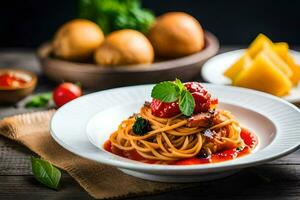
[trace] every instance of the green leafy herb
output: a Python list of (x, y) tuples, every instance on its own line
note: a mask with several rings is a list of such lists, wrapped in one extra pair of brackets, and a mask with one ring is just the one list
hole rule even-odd
[(61, 176), (61, 172), (58, 169), (48, 162), (39, 158), (31, 157), (31, 159), (32, 171), (35, 178), (40, 182), (46, 186), (53, 189), (58, 189), (58, 187), (60, 180)]
[(179, 101), (179, 107), (182, 113), (186, 115), (187, 116), (193, 115), (192, 114), (193, 112), (195, 107), (195, 103), (194, 99), (192, 95), (189, 91), (185, 90), (183, 90), (180, 96)]
[(194, 99), (192, 95), (185, 87), (179, 79), (176, 79), (175, 82), (167, 81), (159, 83), (154, 86), (152, 90), (151, 95), (152, 98), (157, 99), (163, 102), (168, 102), (166, 103), (174, 102), (178, 100), (179, 104), (180, 111), (185, 115), (188, 116), (192, 115), (193, 112), (195, 107), (195, 103)]
[(179, 90), (179, 92), (182, 92), (185, 88), (184, 84), (180, 81), (182, 80), (176, 78), (175, 81), (175, 83)]
[(151, 96), (156, 99), (158, 99), (164, 102), (173, 102), (177, 100), (179, 96), (180, 93), (179, 93), (177, 85), (172, 82), (166, 81), (165, 82), (161, 82), (155, 85), (152, 91)]
[(45, 107), (49, 102), (52, 98), (52, 93), (45, 93), (41, 94), (33, 96), (31, 100), (25, 104), (25, 107), (28, 108), (34, 108)]
[(149, 132), (150, 126), (149, 121), (141, 117), (136, 117), (136, 120), (132, 128), (134, 133), (137, 135), (144, 135)]
[(141, 4), (141, 0), (79, 0), (79, 17), (88, 19), (93, 21), (99, 25), (106, 35), (107, 34), (115, 30), (126, 29), (134, 29), (144, 33), (147, 33), (150, 27), (154, 21), (155, 17), (152, 12), (146, 9), (142, 8)]

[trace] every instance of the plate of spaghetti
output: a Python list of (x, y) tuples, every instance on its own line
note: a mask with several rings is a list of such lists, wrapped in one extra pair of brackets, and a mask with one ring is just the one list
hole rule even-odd
[(153, 85), (141, 85), (107, 90), (84, 96), (65, 105), (56, 112), (51, 120), (50, 131), (54, 139), (66, 149), (80, 156), (105, 164), (113, 166), (130, 175), (149, 180), (167, 182), (189, 182), (210, 180), (224, 177), (234, 173), (243, 168), (264, 163), (283, 156), (299, 148), (300, 114), (298, 108), (279, 98), (260, 92), (252, 90), (227, 86), (204, 84), (197, 82), (191, 82), (183, 83), (177, 79), (173, 81), (166, 81)]

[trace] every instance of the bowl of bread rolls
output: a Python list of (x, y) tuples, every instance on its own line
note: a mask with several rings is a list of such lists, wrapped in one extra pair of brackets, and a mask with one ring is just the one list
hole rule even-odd
[(219, 43), (216, 37), (211, 33), (203, 28), (198, 20), (189, 14), (182, 12), (169, 12), (157, 17), (154, 17), (146, 30), (141, 31), (130, 27), (114, 30), (108, 32), (102, 29), (100, 25), (89, 19), (74, 19), (60, 26), (54, 35), (52, 40), (45, 43), (40, 46), (37, 53), (44, 74), (51, 79), (58, 82), (65, 81), (80, 82), (84, 88), (101, 89), (137, 84), (143, 84), (156, 82), (178, 78), (184, 81), (190, 81), (199, 79), (200, 70), (204, 62), (213, 56), (216, 55), (219, 49)]

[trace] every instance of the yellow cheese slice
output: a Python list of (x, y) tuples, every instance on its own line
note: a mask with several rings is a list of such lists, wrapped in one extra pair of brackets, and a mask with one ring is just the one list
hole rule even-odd
[(250, 64), (252, 60), (249, 54), (246, 52), (232, 65), (224, 72), (224, 75), (231, 79), (232, 80), (234, 80), (236, 76)]
[(265, 46), (261, 52), (262, 52), (269, 57), (270, 60), (285, 74), (289, 77), (291, 77), (293, 73), (293, 71), (291, 70), (289, 65), (274, 51), (271, 46)]
[(286, 95), (291, 90), (292, 84), (288, 77), (277, 67), (265, 53), (259, 53), (248, 68), (242, 71), (236, 78), (233, 84), (236, 86), (244, 87), (262, 91), (278, 96), (282, 96)]
[(255, 39), (250, 45), (247, 51), (252, 58), (253, 58), (266, 46), (272, 46), (273, 44), (273, 43), (268, 37), (263, 34), (259, 34)]
[(295, 63), (294, 58), (290, 55), (289, 51), (289, 47), (287, 43), (283, 42), (279, 42), (281, 43), (275, 43), (272, 48), (273, 48), (276, 53), (287, 63), (291, 70), (293, 72), (291, 77), (290, 78), (291, 82), (292, 80), (293, 85), (297, 85), (300, 79), (300, 67)]

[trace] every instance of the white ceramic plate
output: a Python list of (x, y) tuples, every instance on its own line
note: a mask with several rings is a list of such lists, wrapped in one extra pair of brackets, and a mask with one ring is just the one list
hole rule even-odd
[[(205, 81), (210, 83), (222, 85), (229, 85), (231, 84), (231, 80), (222, 74), (245, 52), (245, 49), (241, 49), (220, 54), (208, 60), (203, 66), (201, 73), (202, 76)], [(297, 103), (300, 102), (300, 83), (298, 86), (293, 88), (290, 93), (290, 94), (282, 98), (286, 100), (293, 103)], [(290, 52), (294, 58), (297, 63), (300, 63), (300, 52), (295, 51), (291, 50)]]
[(252, 154), (233, 160), (219, 163), (199, 165), (179, 166), (146, 164), (120, 157), (105, 151), (102, 147), (104, 142), (108, 139), (110, 134), (117, 129), (118, 124), (133, 113), (138, 111), (145, 100), (150, 100), (150, 93), (153, 85), (145, 85), (119, 88), (99, 92), (84, 96), (73, 101), (65, 105), (56, 112), (51, 121), (50, 130), (53, 137), (59, 144), (68, 150), (80, 156), (102, 163), (116, 167), (128, 174), (145, 179), (158, 181), (171, 182), (185, 182), (210, 180), (223, 177), (233, 173), (240, 169), (270, 161), (283, 156), (295, 150), (299, 147), (300, 139), (300, 114), (298, 109), (291, 104), (281, 99), (267, 94), (246, 89), (217, 85), (205, 84), (208, 90), (215, 96), (219, 98), (221, 108), (230, 110), (244, 126), (255, 132), (259, 139), (259, 143)]

